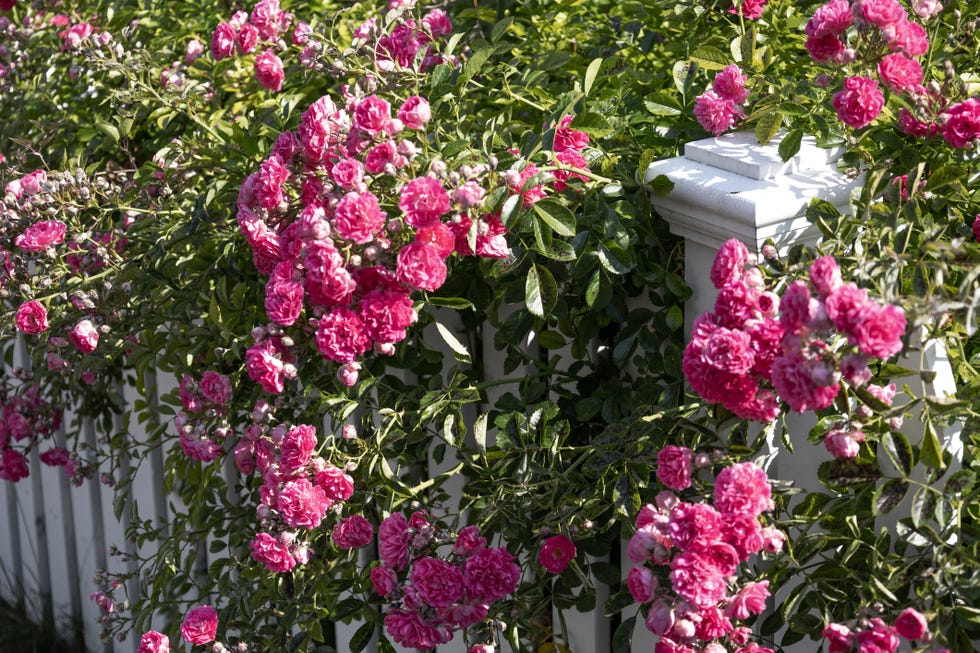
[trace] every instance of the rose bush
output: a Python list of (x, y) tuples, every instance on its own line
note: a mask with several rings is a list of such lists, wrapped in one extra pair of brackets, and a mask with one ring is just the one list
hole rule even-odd
[[(3, 385), (0, 476), (12, 482), (28, 476), (32, 451), (79, 482), (99, 477), (126, 499), (139, 468), (161, 449), (166, 455), (166, 486), (189, 510), (173, 515), (155, 556), (130, 548), (144, 599), (123, 610), (130, 573), (120, 564), (100, 578), (100, 603), (113, 606), (104, 635), (142, 634), (141, 650), (169, 650), (169, 642), (276, 650), (362, 649), (373, 638), (425, 650), (457, 636), (475, 651), (568, 646), (565, 610), (604, 610), (619, 620), (612, 645), (626, 651), (638, 619), (661, 638), (658, 650), (761, 651), (823, 636), (831, 650), (894, 650), (903, 637), (922, 649), (970, 650), (976, 627), (976, 287), (976, 17), (955, 3), (899, 2), (550, 3), (534, 0), (432, 7), (411, 2), (305, 5), (262, 0), (249, 6), (176, 1), (148, 10), (108, 3), (3, 3), (0, 91), (10, 118), (0, 128), (4, 194), (0, 249), (5, 348), (22, 336), (31, 353), (32, 370), (9, 370)], [(815, 201), (807, 215), (825, 235), (816, 249), (762, 257), (730, 242), (709, 272), (719, 300), (684, 341), (682, 247), (653, 210), (635, 172), (689, 140), (748, 126), (765, 142), (785, 128), (778, 151), (789, 159), (807, 132), (823, 144), (845, 146), (844, 169), (866, 177), (852, 216)], [(765, 442), (747, 421), (779, 427), (788, 411), (818, 413), (810, 438), (835, 456), (819, 469), (823, 486), (794, 493), (761, 469)], [(955, 398), (910, 397), (899, 392), (922, 331), (947, 341), (959, 390)], [(61, 405), (97, 422), (97, 452), (80, 445), (77, 423), (67, 423), (67, 448), (46, 445), (61, 420)], [(145, 439), (113, 430), (125, 383), (142, 395), (131, 411), (148, 427)], [(962, 461), (940, 448), (937, 432), (964, 423)], [(147, 515), (136, 512), (129, 536), (142, 545), (162, 536)], [(361, 623), (349, 644), (335, 641), (336, 621)], [(897, 428), (906, 419), (924, 423), (922, 441), (912, 441)], [(225, 458), (240, 474), (229, 488), (220, 469)], [(876, 519), (896, 514), (894, 532), (882, 536)], [(174, 390), (157, 395), (158, 375), (174, 377)], [(598, 584), (612, 588), (606, 606), (596, 605)], [(618, 559), (624, 537), (633, 568)]]

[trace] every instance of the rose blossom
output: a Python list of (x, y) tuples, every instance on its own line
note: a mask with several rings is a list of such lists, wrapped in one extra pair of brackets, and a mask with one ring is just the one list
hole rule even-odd
[(331, 537), (337, 547), (341, 549), (348, 550), (365, 546), (372, 541), (374, 534), (374, 528), (367, 519), (360, 515), (354, 514), (338, 522), (332, 531)]
[(921, 639), (928, 632), (926, 619), (921, 613), (910, 607), (903, 610), (895, 620), (894, 625), (895, 629), (900, 636), (908, 640), (912, 640)]
[(458, 567), (438, 558), (424, 557), (414, 561), (410, 575), (413, 588), (418, 592), (420, 598), (428, 604), (437, 609), (447, 608), (461, 599), (463, 591), (463, 580), (462, 573)]
[(199, 605), (187, 612), (180, 627), (181, 635), (185, 641), (194, 645), (201, 645), (206, 644), (214, 640), (217, 632), (218, 622), (217, 610), (208, 605)]
[(713, 81), (712, 88), (717, 95), (724, 100), (728, 100), (738, 104), (744, 103), (750, 92), (745, 88), (746, 76), (736, 64), (731, 64), (716, 74)]
[(921, 64), (916, 60), (899, 53), (893, 53), (884, 56), (878, 66), (878, 72), (879, 76), (886, 86), (896, 93), (907, 92), (912, 92), (922, 84), (923, 74)]
[(853, 458), (857, 456), (860, 451), (859, 442), (851, 437), (851, 433), (835, 429), (828, 432), (824, 440), (824, 445), (830, 454), (836, 458)]
[(254, 51), (259, 39), (259, 33), (256, 27), (250, 23), (246, 23), (242, 27), (237, 36), (236, 44), (237, 52), (241, 55), (252, 53)]
[(925, 29), (917, 23), (908, 20), (904, 20), (889, 28), (894, 33), (887, 40), (888, 47), (893, 51), (900, 51), (911, 57), (916, 57), (924, 55), (928, 49), (929, 42)]
[(692, 472), (692, 453), (689, 448), (672, 445), (668, 445), (662, 448), (657, 455), (657, 466), (656, 475), (661, 484), (673, 490), (682, 490), (691, 486)]
[(295, 528), (303, 527), (312, 529), (318, 527), (331, 503), (322, 488), (315, 486), (307, 479), (302, 477), (285, 482), (279, 494), (277, 506), (283, 520), (289, 526)]
[(170, 653), (170, 641), (168, 636), (156, 631), (150, 630), (145, 633), (141, 636), (137, 653)]
[(281, 59), (271, 50), (266, 50), (256, 57), (254, 64), (254, 69), (256, 77), (259, 82), (264, 88), (277, 92), (281, 89), (284, 79), (284, 71)]
[(905, 10), (897, 0), (858, 0), (854, 3), (853, 10), (855, 17), (860, 17), (869, 23), (882, 28), (894, 25), (907, 18)]
[(734, 14), (740, 14), (750, 20), (755, 20), (761, 17), (763, 10), (768, 0), (735, 0), (732, 7), (729, 8), (728, 12)]
[(335, 210), (334, 221), (337, 231), (341, 236), (358, 244), (369, 243), (385, 224), (386, 213), (381, 210), (376, 196), (369, 191), (363, 193), (351, 192), (341, 198)]
[(877, 81), (868, 77), (854, 76), (844, 79), (844, 90), (835, 93), (833, 97), (833, 105), (837, 113), (838, 119), (850, 127), (857, 129), (863, 128), (872, 122), (880, 113), (884, 104), (884, 97), (878, 87)]
[(52, 246), (63, 243), (67, 227), (65, 223), (58, 220), (47, 220), (32, 225), (14, 239), (14, 244), (28, 252), (38, 252), (43, 251)]
[(722, 517), (716, 509), (709, 504), (680, 502), (671, 510), (667, 530), (672, 544), (682, 551), (695, 550), (703, 550), (712, 543), (721, 540)]
[(431, 118), (431, 110), (427, 101), (423, 98), (419, 96), (410, 96), (403, 104), (399, 110), (397, 116), (408, 129), (419, 130), (424, 128)]
[(378, 529), (379, 544), (378, 549), (381, 560), (389, 567), (395, 570), (402, 570), (408, 563), (409, 557), (408, 544), (410, 536), (407, 521), (401, 513), (394, 513), (383, 520)]
[(871, 628), (860, 631), (855, 635), (859, 653), (895, 653), (900, 643), (899, 639), (894, 628), (884, 623), (881, 619), (873, 618), (871, 622)]
[(968, 144), (980, 137), (980, 99), (971, 98), (960, 103), (953, 105), (944, 111), (945, 121), (942, 127), (942, 137), (955, 148), (963, 148)]
[(978, 242), (980, 242), (980, 214), (977, 214), (973, 222), (972, 223), (971, 228), (974, 238)]
[(257, 533), (250, 546), (253, 559), (262, 564), (269, 570), (276, 573), (283, 573), (292, 569), (296, 563), (288, 548), (266, 532)]
[(43, 305), (36, 300), (31, 300), (22, 304), (18, 309), (16, 313), (16, 325), (19, 330), (26, 334), (34, 335), (39, 334), (46, 330), (49, 326), (47, 320), (47, 312)]
[(360, 101), (353, 110), (353, 126), (373, 136), (387, 129), (391, 121), (390, 106), (388, 102), (372, 94)]
[(313, 452), (318, 444), (315, 427), (310, 425), (299, 425), (291, 428), (284, 436), (280, 449), (280, 468), (283, 476), (291, 476), (296, 474), (306, 467), (310, 460)]
[(707, 91), (696, 98), (693, 112), (700, 125), (717, 137), (735, 125), (737, 119), (745, 117), (742, 109), (731, 101), (720, 97), (715, 91)]
[(902, 345), (901, 339), (905, 332), (906, 326), (906, 320), (903, 310), (897, 306), (888, 304), (884, 306), (875, 305), (855, 328), (852, 333), (862, 353), (866, 355), (885, 359), (901, 351)]
[(732, 238), (724, 243), (716, 254), (710, 272), (710, 278), (715, 288), (720, 289), (736, 281), (741, 280), (749, 255), (747, 248), (740, 240)]
[(728, 617), (743, 620), (754, 614), (759, 614), (765, 609), (766, 599), (771, 595), (768, 589), (769, 581), (749, 582), (743, 588), (729, 603), (724, 612)]
[(576, 548), (572, 540), (563, 534), (559, 534), (547, 538), (543, 543), (539, 552), (539, 561), (546, 570), (554, 574), (559, 574), (563, 572), (574, 558), (576, 554)]
[(202, 377), (200, 384), (200, 390), (205, 399), (209, 401), (217, 407), (225, 407), (230, 400), (233, 392), (230, 380), (225, 376), (215, 371), (206, 371)]
[(362, 320), (354, 311), (343, 307), (334, 309), (322, 317), (318, 324), (315, 338), (317, 349), (324, 357), (339, 363), (349, 363), (353, 362), (370, 347), (370, 340), (364, 330)]
[(76, 348), (83, 353), (89, 353), (95, 350), (97, 346), (99, 338), (99, 333), (97, 329), (90, 320), (81, 320), (72, 330), (69, 335), (69, 338)]
[(447, 269), (445, 262), (439, 251), (433, 246), (423, 242), (416, 241), (405, 246), (398, 252), (396, 273), (398, 280), (411, 288), (434, 291), (443, 285), (446, 279)]
[(752, 462), (742, 462), (725, 468), (717, 476), (714, 489), (714, 507), (723, 515), (741, 515), (756, 516), (772, 508), (771, 491), (766, 472)]
[(234, 28), (228, 22), (222, 22), (214, 30), (211, 41), (211, 49), (212, 55), (216, 60), (220, 60), (231, 57), (234, 52), (237, 36)]
[(490, 603), (502, 599), (514, 591), (520, 578), (520, 567), (514, 562), (514, 558), (504, 547), (498, 548), (484, 548), (467, 558), (464, 568), (463, 584), (469, 600)]
[(657, 578), (653, 574), (651, 570), (646, 567), (639, 567), (635, 566), (630, 569), (627, 578), (627, 586), (635, 601), (641, 603), (645, 603), (651, 599), (658, 584)]
[(439, 180), (429, 176), (424, 176), (412, 180), (402, 188), (398, 206), (406, 215), (405, 222), (414, 227), (424, 227), (431, 226), (437, 222), (441, 216), (451, 211), (451, 202), (448, 194)]
[(354, 494), (354, 483), (352, 477), (345, 472), (343, 468), (328, 464), (316, 472), (315, 477), (316, 484), (324, 490), (328, 499), (337, 502), (342, 502), (347, 500)]
[(391, 568), (383, 564), (373, 568), (370, 573), (370, 577), (374, 591), (380, 596), (384, 597), (391, 593), (397, 585), (397, 573)]

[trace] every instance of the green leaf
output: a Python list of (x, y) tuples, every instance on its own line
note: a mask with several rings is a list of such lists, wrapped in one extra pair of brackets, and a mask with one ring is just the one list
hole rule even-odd
[(672, 76), (675, 86), (679, 92), (686, 95), (695, 77), (698, 67), (695, 62), (682, 60), (675, 63), (672, 68)]
[(821, 464), (818, 469), (818, 477), (821, 482), (829, 486), (848, 487), (865, 484), (877, 480), (881, 475), (876, 465), (869, 461), (855, 458), (838, 458)]
[(555, 331), (545, 330), (538, 335), (538, 342), (541, 347), (550, 350), (560, 349), (566, 345), (565, 340), (561, 334)]
[(717, 48), (707, 45), (703, 45), (695, 49), (691, 55), (690, 59), (706, 70), (723, 70), (730, 62), (729, 58)]
[(520, 194), (516, 194), (509, 197), (504, 203), (500, 213), (501, 221), (507, 227), (516, 211), (521, 206), (522, 197)]
[(613, 636), (612, 649), (612, 653), (630, 653), (631, 649), (632, 637), (635, 626), (636, 616), (632, 616), (622, 621), (617, 628)]
[(557, 302), (557, 288), (554, 278), (548, 270), (542, 266), (534, 265), (529, 270), (525, 286), (525, 301), (529, 311), (537, 317), (544, 318), (551, 312)]
[(917, 528), (921, 527), (925, 523), (933, 519), (935, 514), (937, 500), (936, 495), (936, 490), (929, 487), (921, 487), (915, 494), (913, 498), (912, 513), (911, 513), (913, 525)]
[(789, 160), (800, 151), (803, 135), (803, 131), (797, 128), (792, 130), (783, 137), (778, 147), (778, 152), (781, 158), (784, 162)]
[(610, 242), (600, 244), (596, 251), (597, 255), (602, 266), (612, 273), (619, 275), (627, 274), (633, 266), (634, 263), (629, 253), (610, 241)]
[(463, 87), (479, 71), (489, 58), (495, 51), (496, 47), (482, 48), (474, 52), (465, 63), (461, 74), (458, 81), (458, 86)]
[(462, 362), (467, 363), (471, 362), (471, 356), (464, 344), (460, 342), (450, 330), (441, 323), (437, 321), (435, 327), (442, 338), (454, 353), (456, 359)]
[(350, 640), (349, 645), (351, 653), (359, 653), (365, 649), (370, 642), (374, 634), (375, 628), (375, 624), (371, 622), (367, 622), (358, 629)]
[(603, 138), (614, 130), (606, 118), (600, 114), (586, 112), (581, 113), (574, 117), (570, 125), (572, 129), (584, 132), (595, 138)]
[(680, 329), (684, 323), (684, 318), (683, 311), (679, 305), (675, 304), (668, 309), (666, 316), (666, 323), (668, 328), (672, 331)]
[(509, 28), (513, 23), (515, 19), (513, 16), (509, 16), (497, 22), (491, 29), (490, 39), (493, 43), (499, 40), (503, 34), (507, 32)]
[(432, 305), (446, 307), (458, 310), (471, 309), (475, 307), (472, 302), (466, 299), (459, 297), (448, 297), (428, 296), (426, 302)]
[(907, 477), (911, 472), (913, 464), (913, 453), (912, 448), (906, 436), (900, 432), (890, 432), (885, 434), (881, 439), (883, 447), (897, 470)]
[(473, 429), (474, 439), (478, 450), (482, 457), (486, 457), (487, 449), (486, 441), (487, 435), (487, 427), (488, 415), (485, 413), (478, 416), (474, 423)]
[(601, 272), (597, 269), (591, 278), (586, 289), (585, 297), (587, 304), (590, 308), (594, 307), (601, 287)]
[(96, 120), (95, 124), (96, 128), (111, 138), (114, 142), (118, 142), (120, 139), (120, 133), (116, 126), (101, 120)]
[(874, 512), (876, 515), (885, 514), (894, 509), (904, 498), (909, 488), (909, 483), (902, 479), (893, 478), (886, 482), (881, 487), (877, 489), (874, 498)]
[(576, 219), (574, 214), (566, 207), (558, 201), (551, 199), (542, 199), (533, 205), (533, 209), (542, 220), (551, 227), (556, 234), (567, 237), (573, 237), (576, 232)]
[(920, 446), (920, 458), (921, 462), (930, 468), (940, 470), (945, 469), (945, 464), (943, 460), (942, 449), (937, 437), (932, 421), (926, 421), (923, 436)]
[(586, 71), (583, 83), (583, 93), (588, 96), (601, 67), (602, 62), (602, 58), (596, 58), (591, 62)]
[(765, 114), (758, 121), (755, 128), (755, 134), (759, 144), (763, 145), (769, 142), (778, 132), (781, 127), (783, 118), (782, 114), (776, 110)]
[(669, 179), (666, 175), (661, 174), (650, 181), (648, 185), (656, 196), (664, 197), (669, 194), (674, 188), (674, 182)]
[(659, 92), (648, 95), (643, 102), (648, 112), (656, 116), (673, 116), (680, 115), (682, 112), (679, 102), (673, 97), (663, 92)]

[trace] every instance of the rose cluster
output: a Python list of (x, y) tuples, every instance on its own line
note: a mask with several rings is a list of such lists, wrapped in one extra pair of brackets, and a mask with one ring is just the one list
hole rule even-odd
[(767, 0), (733, 0), (733, 6), (728, 9), (729, 13), (740, 15), (749, 20), (756, 20), (761, 17), (763, 10), (767, 3)]
[(711, 90), (707, 91), (695, 99), (694, 114), (698, 121), (704, 129), (711, 132), (714, 136), (718, 136), (734, 126), (738, 120), (745, 118), (743, 106), (750, 92), (745, 87), (747, 78), (736, 64), (731, 64), (716, 74)]
[[(290, 27), (294, 20), (293, 14), (280, 9), (279, 0), (260, 0), (253, 8), (250, 14), (239, 10), (227, 21), (220, 23), (213, 32), (211, 42), (211, 53), (215, 60), (223, 60), (237, 55), (242, 56), (258, 52), (254, 60), (255, 77), (264, 88), (277, 92), (281, 89), (285, 76), (283, 63), (275, 50), (286, 48), (282, 36)], [(304, 45), (311, 28), (305, 23), (301, 22), (294, 28), (291, 38), (293, 45)], [(197, 48), (189, 49), (185, 58), (192, 62), (196, 57)]]
[(217, 459), (222, 453), (222, 441), (231, 433), (227, 420), (215, 429), (211, 428), (216, 418), (221, 419), (225, 414), (227, 405), (231, 400), (233, 389), (229, 378), (213, 370), (205, 372), (200, 381), (186, 374), (182, 376), (179, 388), (179, 394), (184, 410), (177, 413), (173, 421), (178, 432), (180, 447), (189, 458), (207, 463)]
[[(879, 303), (864, 289), (842, 280), (839, 266), (832, 256), (819, 257), (810, 267), (810, 283), (799, 279), (790, 284), (781, 297), (764, 289), (762, 277), (742, 243), (733, 239), (722, 245), (711, 270), (711, 280), (719, 290), (714, 310), (698, 317), (683, 357), (683, 370), (693, 389), (708, 402), (719, 403), (743, 418), (770, 422), (778, 413), (777, 398), (797, 412), (814, 411), (830, 406), (839, 393), (842, 378), (856, 388), (868, 382), (872, 375), (867, 363), (873, 358), (886, 359), (901, 351), (906, 325), (904, 311), (898, 306)], [(888, 389), (879, 389), (879, 398), (889, 403)]]
[[(396, 110), (379, 95), (349, 94), (341, 107), (326, 95), (304, 111), (298, 130), (281, 134), (271, 154), (243, 184), (238, 198), (238, 224), (252, 248), (255, 266), (268, 277), (264, 305), (271, 325), (253, 330), (254, 345), (245, 354), (249, 376), (270, 393), (280, 393), (286, 380), (296, 375), (296, 342), (313, 344), (321, 357), (341, 365), (337, 375), (346, 386), (356, 383), (360, 357), (373, 348), (376, 353), (390, 354), (417, 318), (412, 292), (437, 290), (447, 279), (446, 259), (453, 253), (498, 258), (509, 255), (500, 218), (483, 210), (489, 166), (477, 163), (450, 170), (441, 159), (420, 170), (419, 154), (425, 146), (425, 129), (432, 115), (428, 102), (420, 96), (409, 96)], [(514, 193), (521, 190), (529, 165), (521, 172), (513, 171)], [(298, 327), (287, 336), (284, 327)]]
[(353, 33), (355, 47), (374, 59), (379, 70), (386, 72), (417, 67), (423, 73), (441, 63), (451, 62), (434, 47), (451, 33), (452, 27), (449, 17), (442, 9), (431, 9), (417, 23), (408, 10), (413, 9), (416, 3), (401, 2), (394, 0), (389, 3), (389, 10), (396, 12), (392, 21), (387, 28), (379, 25), (376, 18), (370, 18), (359, 26)]
[[(895, 619), (892, 626), (877, 617), (856, 620), (849, 626), (844, 624), (830, 623), (823, 629), (822, 634), (828, 645), (828, 653), (896, 653), (903, 638), (909, 642), (918, 641), (925, 644), (931, 638), (926, 617), (915, 609), (910, 607), (904, 609)], [(949, 653), (947, 648), (932, 653)]]
[[(5, 377), (0, 390), (0, 478), (12, 482), (18, 482), (29, 475), (29, 466), (25, 454), (19, 447), (27, 448), (39, 445), (42, 439), (50, 437), (61, 425), (62, 413), (41, 396), (39, 387), (34, 384), (29, 385), (18, 395)], [(53, 448), (41, 454), (41, 460), (49, 465), (65, 467), (71, 477), (76, 470), (65, 449)]]
[[(493, 603), (505, 598), (515, 590), (522, 572), (513, 556), (504, 548), (489, 547), (476, 526), (466, 526), (457, 534), (443, 528), (426, 511), (416, 511), (407, 519), (400, 513), (393, 513), (382, 522), (378, 530), (380, 565), (371, 569), (370, 578), (375, 592), (389, 603), (384, 620), (386, 631), (393, 640), (402, 646), (424, 650), (449, 642), (455, 629), (471, 629), (487, 619)], [(438, 549), (452, 547), (442, 555)]]
[[(763, 611), (769, 594), (768, 582), (739, 581), (739, 565), (761, 551), (779, 552), (785, 539), (780, 530), (762, 524), (760, 516), (773, 508), (767, 473), (753, 463), (745, 462), (725, 467), (715, 478), (712, 502), (687, 502), (671, 491), (660, 492), (654, 504), (645, 505), (636, 518), (636, 530), (626, 552), (634, 564), (627, 577), (627, 586), (633, 598), (644, 606), (646, 627), (660, 637), (657, 653), (685, 653), (696, 650), (712, 653), (734, 650), (741, 653), (770, 651), (750, 642), (751, 629), (735, 624)], [(673, 445), (665, 456), (658, 456), (658, 479), (669, 488), (686, 488), (691, 484), (692, 451)]]
[(779, 296), (765, 289), (764, 279), (742, 243), (734, 239), (725, 243), (717, 254), (710, 273), (711, 281), (719, 291), (713, 311), (695, 318), (691, 338), (684, 351), (682, 365), (686, 378), (696, 393), (709, 402), (721, 404), (741, 418), (770, 422), (778, 413), (777, 399), (770, 389), (773, 362), (778, 353), (784, 330), (778, 319)]
[[(241, 473), (247, 475), (257, 472), (261, 475), (260, 502), (256, 511), (262, 529), (251, 542), (251, 556), (271, 571), (279, 573), (289, 571), (297, 564), (307, 564), (312, 554), (306, 534), (320, 526), (330, 511), (339, 512), (343, 504), (354, 492), (353, 480), (346, 470), (331, 464), (318, 455), (320, 444), (315, 427), (310, 425), (269, 424), (271, 408), (261, 399), (253, 412), (253, 420), (234, 450), (235, 462)], [(332, 532), (332, 540), (339, 549), (346, 550), (366, 545), (373, 540), (373, 526), (359, 514), (338, 521)]]

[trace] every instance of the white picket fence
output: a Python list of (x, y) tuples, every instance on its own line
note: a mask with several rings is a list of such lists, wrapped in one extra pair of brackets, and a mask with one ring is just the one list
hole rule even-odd
[[(688, 326), (696, 315), (711, 308), (715, 293), (707, 277), (716, 248), (728, 238), (739, 237), (755, 252), (770, 237), (782, 248), (812, 237), (801, 214), (812, 197), (818, 196), (845, 207), (853, 184), (834, 171), (831, 154), (806, 144), (800, 154), (786, 165), (778, 157), (775, 143), (761, 148), (747, 135), (736, 134), (690, 144), (684, 157), (654, 163), (646, 173), (647, 182), (664, 173), (675, 183), (674, 191), (665, 198), (653, 197), (660, 213), (671, 223), (672, 230), (686, 239), (686, 282), (695, 291), (685, 314)], [(131, 653), (137, 649), (134, 635), (120, 642), (104, 643), (99, 640), (101, 609), (87, 598), (95, 588), (92, 580), (99, 569), (121, 570), (126, 563), (106, 553), (110, 546), (133, 554), (135, 545), (123, 538), (132, 513), (126, 506), (117, 522), (113, 509), (113, 491), (93, 480), (73, 488), (62, 470), (41, 465), (36, 451), (31, 454), (31, 475), (19, 484), (0, 483), (0, 596), (9, 601), (25, 604), (35, 620), (54, 620), (68, 637), (77, 632), (90, 652)], [(597, 610), (584, 614), (565, 611), (568, 640), (561, 640), (573, 653), (610, 653), (612, 624), (603, 614), (602, 606), (609, 589), (601, 587)], [(140, 465), (129, 499), (139, 504), (139, 515), (165, 525), (173, 498), (163, 495), (164, 455), (158, 451)], [(780, 451), (769, 474), (805, 488), (817, 488), (815, 469), (825, 454), (802, 441), (811, 424), (798, 418), (792, 428), (801, 443), (793, 456)], [(932, 342), (925, 362), (940, 372), (932, 385), (921, 389), (938, 396), (952, 391), (952, 376), (942, 351)], [(492, 347), (493, 333), (485, 333), (482, 350), (489, 380), (503, 377), (503, 359)], [(655, 639), (638, 619), (632, 650), (653, 651)], [(358, 625), (335, 624), (338, 650), (343, 652)], [(170, 377), (149, 385), (145, 399), (151, 403), (175, 384)], [(114, 427), (141, 439), (146, 431), (134, 418), (126, 425), (120, 415)], [(945, 432), (944, 445), (955, 452), (960, 449), (957, 429)], [(429, 474), (436, 474), (456, 464), (449, 457), (440, 465), (429, 457)], [(453, 642), (438, 648), (439, 653), (465, 653), (459, 636)], [(99, 436), (90, 422), (83, 427), (84, 439), (94, 447)], [(222, 470), (233, 487), (238, 473), (229, 457)], [(123, 391), (130, 406), (138, 398), (133, 387)], [(631, 565), (625, 554), (625, 542), (620, 553), (624, 575)], [(443, 342), (434, 332), (422, 335), (432, 344)], [(139, 589), (135, 581), (126, 590), (137, 600)], [(451, 326), (452, 312), (443, 312), (440, 319)], [(23, 362), (26, 353), (21, 346), (15, 362)], [(461, 496), (462, 479), (454, 480), (456, 493)], [(627, 617), (635, 613), (635, 606), (623, 613)], [(778, 449), (777, 438), (772, 442), (773, 454)]]

